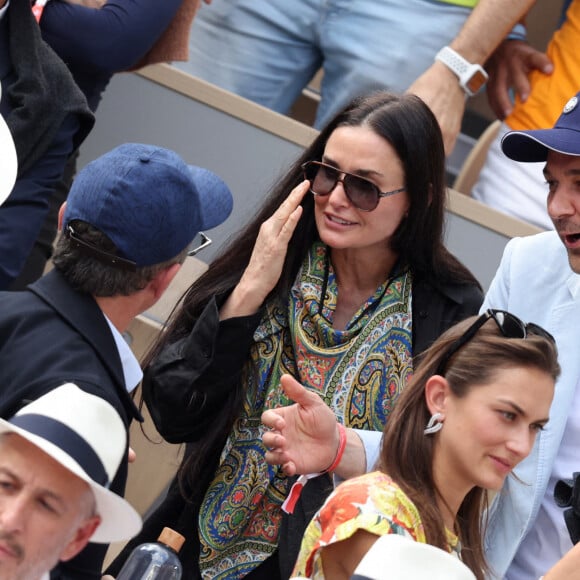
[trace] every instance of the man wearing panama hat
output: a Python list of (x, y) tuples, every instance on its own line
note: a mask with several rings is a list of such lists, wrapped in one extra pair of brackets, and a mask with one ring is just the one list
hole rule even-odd
[[(36, 399), (65, 382), (71, 382), (113, 404), (127, 428), (133, 418), (142, 419), (130, 394), (142, 377), (140, 366), (121, 335), (137, 315), (148, 309), (161, 297), (188, 254), (190, 245), (197, 233), (215, 227), (226, 219), (232, 208), (232, 196), (226, 184), (216, 175), (205, 169), (187, 165), (175, 152), (156, 146), (130, 143), (119, 146), (86, 166), (76, 178), (60, 215), (62, 231), (53, 259), (54, 269), (22, 292), (0, 292), (0, 417), (10, 418), (26, 403)], [(73, 562), (60, 565), (53, 578), (87, 580), (99, 578), (105, 549), (91, 544)], [(123, 461), (111, 484), (111, 491), (123, 495), (127, 474), (127, 461)]]
[(101, 398), (90, 394), (69, 383), (58, 387), (22, 409), (9, 421), (0, 420), (0, 577), (4, 580), (48, 580), (48, 572), (60, 560), (69, 560), (85, 547), (89, 540), (106, 543), (128, 539), (139, 531), (142, 521), (137, 513), (127, 502), (107, 488), (127, 450), (127, 437), (123, 422), (113, 407)]

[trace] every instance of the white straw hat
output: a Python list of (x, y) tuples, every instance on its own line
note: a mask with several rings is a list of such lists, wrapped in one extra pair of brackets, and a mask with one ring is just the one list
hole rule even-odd
[(475, 580), (474, 574), (455, 556), (435, 546), (414, 541), (410, 538), (396, 534), (386, 534), (377, 540), (362, 559), (355, 570), (351, 580)]
[(16, 433), (35, 445), (89, 485), (93, 491), (96, 501), (96, 510), (101, 519), (101, 523), (91, 538), (91, 542), (106, 543), (129, 539), (138, 533), (141, 528), (141, 518), (129, 503), (108, 488), (127, 452), (127, 440), (126, 429), (119, 415), (112, 405), (100, 397), (87, 393), (72, 383), (68, 383), (53, 390), (22, 408), (8, 421), (0, 419), (0, 433)]
[[(17, 173), (17, 158), (15, 146), (9, 129), (1, 114), (0, 117), (0, 207), (11, 192), (15, 184)], [(0, 88), (0, 100), (1, 98), (1, 86)]]

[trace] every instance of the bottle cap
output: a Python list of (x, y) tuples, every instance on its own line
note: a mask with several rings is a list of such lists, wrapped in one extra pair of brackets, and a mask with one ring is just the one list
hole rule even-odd
[(176, 552), (179, 552), (182, 546), (185, 541), (185, 537), (180, 534), (172, 529), (168, 527), (164, 527), (161, 533), (158, 538), (158, 542), (170, 547)]

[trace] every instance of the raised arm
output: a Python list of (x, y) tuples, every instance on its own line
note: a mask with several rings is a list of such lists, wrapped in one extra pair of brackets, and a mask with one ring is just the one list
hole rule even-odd
[(294, 189), (273, 215), (266, 221), (262, 225), (248, 265), (241, 279), (220, 311), (220, 319), (226, 319), (235, 316), (246, 316), (254, 314), (261, 306), (280, 278), (290, 240), (302, 213), (302, 208), (300, 204), (309, 187), (309, 181), (304, 181)]
[(265, 300), (278, 281), (284, 262), (289, 242), (302, 212), (300, 202), (308, 189), (308, 181), (295, 188), (272, 216), (262, 225), (248, 265), (236, 287), (226, 296), (212, 298), (196, 321), (189, 335), (165, 346), (145, 371), (143, 382), (143, 396), (157, 428), (163, 437), (173, 443), (196, 441), (226, 415), (228, 406), (233, 405), (239, 392), (243, 369), (249, 357), (254, 333), (261, 319), (261, 310)]
[[(470, 63), (483, 65), (512, 28), (528, 11), (535, 0), (479, 0), (458, 35), (449, 46)], [(456, 75), (441, 62), (435, 61), (432, 66), (409, 87), (408, 91), (418, 95), (429, 105), (437, 118), (442, 129), (447, 155), (452, 151), (461, 126), (461, 120), (464, 112), (466, 94), (460, 86)]]

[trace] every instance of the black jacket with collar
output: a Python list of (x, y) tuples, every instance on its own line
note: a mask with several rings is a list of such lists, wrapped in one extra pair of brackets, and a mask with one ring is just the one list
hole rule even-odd
[[(188, 337), (167, 346), (144, 373), (143, 394), (149, 410), (160, 433), (171, 443), (196, 442), (208, 433), (215, 432), (226, 401), (239, 380), (242, 367), (247, 359), (254, 332), (260, 320), (260, 314), (219, 321), (219, 308), (225, 295), (209, 301)], [(183, 580), (196, 580), (200, 578), (197, 561), (199, 546), (197, 535), (197, 512), (199, 503), (213, 475), (224, 441), (215, 440), (202, 477), (196, 483), (196, 489), (187, 490), (196, 497), (193, 501), (186, 501), (180, 493), (179, 485), (174, 481), (165, 500), (145, 523), (142, 532), (132, 540), (107, 572), (115, 575), (134, 546), (140, 543), (155, 540), (164, 526), (173, 527), (187, 538), (180, 552), (184, 573)], [(483, 300), (482, 289), (476, 284), (441, 284), (426, 280), (414, 279), (412, 295), (413, 356), (422, 353), (441, 333), (454, 324), (478, 312)], [(269, 559), (252, 573), (251, 577), (275, 580), (289, 577), (298, 552), (305, 527), (332, 488), (330, 477), (323, 476), (310, 481), (303, 491), (294, 513), (291, 517), (284, 516), (280, 537), (278, 556)]]
[[(9, 418), (23, 406), (66, 382), (71, 382), (83, 389), (106, 400), (115, 407), (127, 427), (133, 418), (142, 420), (139, 412), (126, 389), (122, 365), (113, 335), (101, 310), (91, 296), (74, 291), (58, 271), (52, 271), (22, 292), (0, 292), (0, 365), (1, 373), (0, 402), (0, 418)], [(87, 548), (71, 561), (61, 565), (52, 573), (51, 578), (82, 580), (99, 578), (106, 545), (89, 544)], [(111, 490), (123, 496), (127, 474), (126, 460), (120, 467), (111, 485)]]

